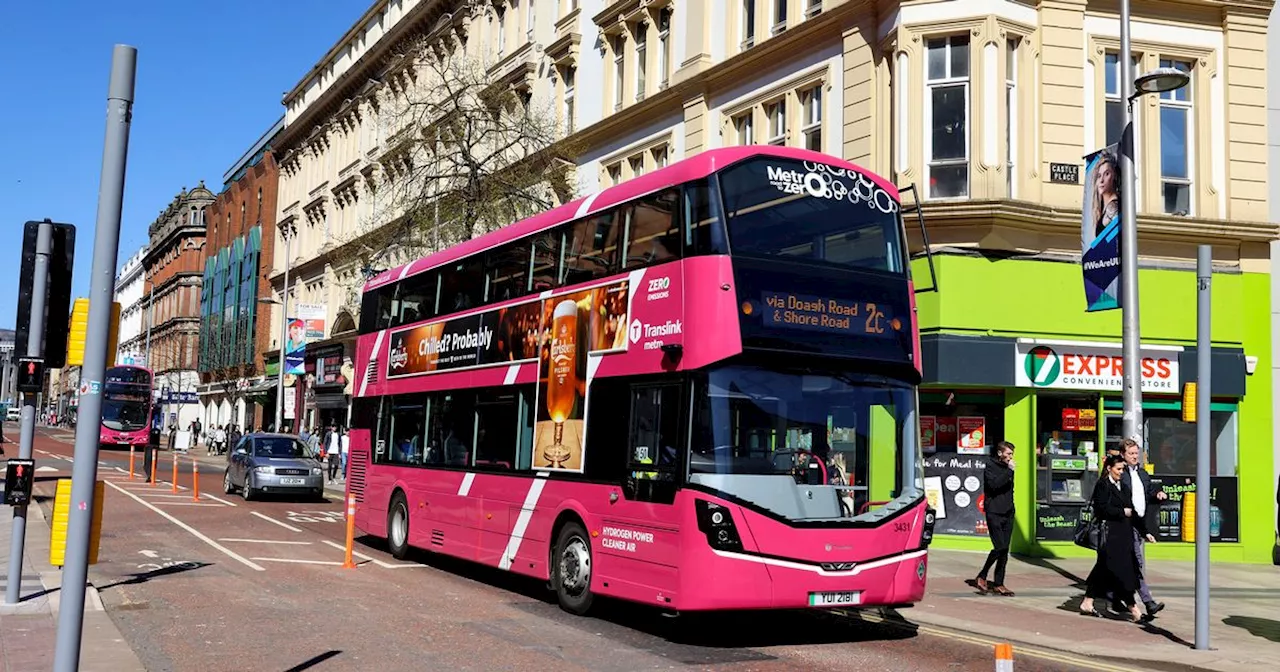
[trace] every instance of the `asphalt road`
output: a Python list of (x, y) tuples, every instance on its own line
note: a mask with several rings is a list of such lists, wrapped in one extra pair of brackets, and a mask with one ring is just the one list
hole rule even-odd
[[(202, 464), (199, 499), (193, 498), (190, 461), (183, 462), (178, 493), (172, 489), (170, 453), (162, 453), (158, 486), (127, 478), (128, 452), (101, 452), (98, 477), (107, 482), (99, 562), (89, 572), (110, 615), (149, 670), (244, 670), (248, 671), (409, 670), (595, 670), (604, 672), (661, 669), (735, 670), (988, 671), (994, 669), (992, 648), (957, 634), (919, 631), (911, 624), (876, 622), (856, 616), (813, 611), (746, 613), (669, 617), (641, 606), (604, 602), (592, 617), (575, 617), (561, 611), (543, 585), (493, 570), (426, 554), (412, 562), (394, 561), (374, 540), (357, 539), (357, 569), (342, 569), (344, 525), (340, 501), (249, 501), (221, 492), (221, 470)], [(69, 432), (41, 429), (36, 440), (38, 494), (53, 495), (54, 479), (71, 475)], [(1024, 656), (1015, 651), (1016, 670), (1062, 671), (1083, 669), (1050, 654)]]

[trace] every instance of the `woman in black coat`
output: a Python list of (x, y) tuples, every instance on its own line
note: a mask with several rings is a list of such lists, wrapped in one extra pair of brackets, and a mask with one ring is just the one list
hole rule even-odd
[(1109, 455), (1105, 462), (1104, 476), (1097, 481), (1092, 496), (1093, 515), (1104, 522), (1104, 531), (1095, 565), (1088, 577), (1085, 597), (1080, 607), (1081, 613), (1097, 617), (1101, 616), (1094, 606), (1094, 599), (1112, 596), (1114, 603), (1123, 605), (1129, 609), (1132, 620), (1137, 623), (1141, 617), (1135, 597), (1139, 582), (1139, 571), (1134, 545), (1131, 500), (1126, 494), (1123, 478), (1126, 463), (1120, 455)]

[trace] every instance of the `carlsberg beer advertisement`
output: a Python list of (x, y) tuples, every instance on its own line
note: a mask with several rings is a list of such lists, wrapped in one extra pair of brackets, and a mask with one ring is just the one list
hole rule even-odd
[(1112, 145), (1085, 157), (1086, 167), (1083, 195), (1081, 239), (1082, 243), (1082, 267), (1087, 309), (1088, 313), (1119, 308), (1121, 199), (1126, 196), (1120, 190), (1119, 145)]

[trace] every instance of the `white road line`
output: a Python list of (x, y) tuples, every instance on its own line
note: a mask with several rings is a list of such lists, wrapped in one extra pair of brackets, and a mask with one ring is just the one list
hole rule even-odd
[(189, 495), (178, 494), (160, 493), (140, 493), (144, 496), (148, 497), (171, 498), (175, 498), (190, 499)]
[[(371, 556), (364, 554), (353, 549), (352, 555), (362, 559), (371, 561), (378, 566), (383, 568), (392, 569), (414, 567), (425, 567), (428, 565), (416, 564), (394, 564), (379, 560)], [(345, 546), (329, 540), (322, 540), (322, 542), (336, 549), (345, 551)]]
[(127, 474), (130, 473), (126, 470), (122, 468), (117, 466), (118, 467), (114, 467), (115, 470), (123, 474)]
[(332, 561), (308, 560), (298, 559), (278, 558), (254, 557), (253, 560), (267, 562), (275, 562), (301, 564), (310, 564), (334, 566), (341, 566), (342, 562)]
[(112, 483), (106, 483), (123, 494), (132, 498), (139, 503), (155, 512), (181, 528), (187, 531), (200, 540), (235, 560), (257, 571), (265, 571), (265, 568), (222, 546), (194, 528), (181, 521), (169, 513), (155, 506), (134, 494)]
[(294, 532), (302, 532), (302, 530), (298, 528), (265, 515), (256, 511), (250, 511), (251, 514), (265, 520), (280, 526)]
[(221, 505), (214, 503), (206, 503), (186, 501), (181, 502), (173, 501), (159, 501), (154, 504), (165, 505), (194, 506), (207, 507), (216, 507), (221, 508)]
[(304, 541), (270, 540), (236, 538), (220, 538), (219, 541), (227, 542), (244, 543), (278, 544), (285, 545), (309, 545), (313, 542)]
[(200, 496), (205, 497), (221, 503), (231, 507), (235, 507), (238, 505), (235, 503), (210, 494), (205, 493)]

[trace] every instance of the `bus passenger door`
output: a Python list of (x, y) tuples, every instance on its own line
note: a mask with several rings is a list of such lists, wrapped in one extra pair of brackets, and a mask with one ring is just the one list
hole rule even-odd
[(677, 382), (652, 384), (639, 384), (632, 387), (628, 458), (628, 468), (623, 492), (628, 500), (671, 505), (675, 499), (681, 443), (680, 438), (682, 385)]

